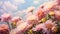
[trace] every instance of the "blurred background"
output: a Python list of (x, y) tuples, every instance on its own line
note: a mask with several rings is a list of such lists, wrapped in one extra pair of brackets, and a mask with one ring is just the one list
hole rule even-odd
[(19, 16), (23, 18), (25, 15), (26, 10), (30, 7), (35, 7), (34, 13), (39, 6), (41, 4), (48, 1), (52, 1), (50, 0), (0, 0), (0, 15), (2, 15), (4, 13), (8, 13), (13, 15), (14, 16)]

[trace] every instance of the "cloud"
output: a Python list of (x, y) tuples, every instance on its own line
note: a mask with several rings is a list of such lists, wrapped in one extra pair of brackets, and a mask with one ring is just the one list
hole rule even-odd
[(19, 14), (26, 13), (27, 13), (35, 9), (35, 7), (33, 6), (31, 6), (26, 9), (17, 11), (17, 14), (21, 13)]
[(1, 0), (0, 3), (1, 5), (2, 3), (2, 1), (7, 1), (5, 2), (10, 1), (14, 4), (26, 3), (25, 2), (25, 0)]
[(13, 0), (17, 3), (25, 3), (25, 0)]
[(42, 2), (52, 1), (54, 0), (33, 0), (33, 4), (38, 4)]
[(6, 12), (5, 11), (4, 9), (0, 9), (0, 15), (1, 15)]
[(39, 0), (33, 0), (33, 2), (34, 4), (38, 4), (39, 2)]
[(17, 10), (18, 7), (10, 2), (9, 1), (5, 1), (3, 5), (3, 9), (10, 11), (13, 11)]
[(14, 16), (22, 16), (25, 12), (27, 10), (23, 9), (25, 10), (18, 10), (18, 11), (14, 13)]
[(12, 0), (12, 3), (16, 5), (23, 4), (25, 3), (25, 0)]
[(33, 6), (31, 6), (26, 9), (22, 10), (18, 10), (14, 15), (21, 16), (25, 14), (25, 15), (30, 11), (35, 9), (35, 7)]
[(28, 13), (28, 10), (29, 12), (31, 8), (31, 10), (35, 8), (34, 6), (31, 6), (27, 8), (28, 9), (19, 10), (12, 15), (17, 16), (18, 16), (22, 18), (24, 20), (25, 20)]
[(0, 9), (0, 12), (3, 13), (6, 11), (4, 9)]
[(0, 7), (3, 3), (2, 0), (1, 2), (0, 0)]

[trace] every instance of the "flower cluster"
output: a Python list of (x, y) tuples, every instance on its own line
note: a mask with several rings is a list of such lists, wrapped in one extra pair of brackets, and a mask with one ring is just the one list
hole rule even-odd
[(19, 17), (14, 17), (11, 15), (6, 13), (2, 15), (1, 14), (0, 21), (1, 22), (6, 22), (7, 23), (9, 27), (8, 27), (5, 26), (1, 26), (0, 29), (3, 30), (4, 30), (3, 34), (4, 32), (5, 34), (5, 28), (6, 27), (6, 29), (8, 28), (11, 33), (11, 34), (15, 33), (13, 34), (60, 34), (60, 28), (59, 30), (60, 26), (60, 2), (59, 4), (60, 1), (58, 1), (60, 0), (52, 1), (44, 3), (45, 4), (40, 5), (39, 9), (36, 11), (37, 12), (33, 14), (33, 10), (36, 8), (32, 7), (26, 10), (29, 12), (27, 12), (27, 16), (25, 20), (21, 20), (23, 19)]

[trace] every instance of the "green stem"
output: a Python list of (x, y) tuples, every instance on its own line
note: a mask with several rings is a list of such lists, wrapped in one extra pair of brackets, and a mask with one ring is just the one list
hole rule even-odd
[(11, 23), (7, 22), (8, 25), (10, 30), (12, 30), (12, 28)]

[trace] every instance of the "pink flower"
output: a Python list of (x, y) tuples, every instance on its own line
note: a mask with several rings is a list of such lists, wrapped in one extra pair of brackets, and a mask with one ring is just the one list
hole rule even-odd
[(16, 34), (20, 34), (27, 30), (28, 23), (22, 23), (18, 26), (17, 27), (15, 30), (15, 32)]
[(21, 20), (19, 17), (14, 17), (10, 20), (13, 22), (17, 22)]
[(59, 3), (57, 4), (60, 4), (60, 0), (56, 0), (55, 1)]
[(36, 24), (38, 19), (37, 18), (35, 15), (30, 15), (28, 16), (26, 21), (30, 24), (34, 24), (35, 23)]
[(33, 26), (33, 24), (29, 24), (26, 22), (20, 24), (14, 29), (16, 30), (14, 30), (16, 34), (20, 34), (23, 33), (27, 30)]
[(21, 23), (25, 23), (23, 22), (25, 21), (21, 20), (16, 23), (18, 27)]
[(4, 13), (5, 14), (1, 15), (2, 19), (2, 21), (5, 21), (6, 22), (10, 20), (12, 16), (10, 14)]
[(60, 11), (55, 11), (55, 18), (60, 20)]
[(54, 26), (55, 26), (57, 25), (53, 22), (51, 21), (53, 20), (47, 20), (45, 24), (46, 28), (50, 29)]
[(0, 34), (9, 34), (9, 29), (8, 25), (2, 24), (0, 24)]
[(32, 6), (28, 8), (27, 9), (28, 14), (30, 12), (34, 12), (32, 11), (36, 8)]
[[(0, 24), (0, 28), (4, 29), (9, 29), (8, 25), (2, 24)], [(1, 30), (2, 29), (0, 29), (0, 30)]]
[[(40, 7), (38, 8), (38, 11), (40, 11), (39, 14), (40, 12), (44, 12), (45, 15), (52, 10), (54, 10), (54, 8), (53, 7), (55, 7), (57, 5), (57, 2), (54, 1), (46, 2), (45, 3), (40, 5)], [(42, 13), (43, 14), (43, 13)], [(44, 15), (43, 16), (44, 16)]]
[(45, 2), (44, 4), (40, 5), (40, 8), (44, 10), (45, 11), (47, 11), (51, 9), (52, 7), (53, 9), (53, 6), (57, 5), (57, 2), (53, 1), (49, 1), (51, 2)]
[(39, 31), (45, 29), (46, 29), (45, 24), (43, 23), (36, 26), (36, 27), (31, 30), (35, 31)]
[(33, 27), (33, 24), (29, 24), (26, 28), (26, 30), (28, 30)]
[(37, 13), (36, 11), (36, 16), (37, 16), (39, 20), (43, 18), (44, 16), (45, 18), (45, 14), (43, 10), (42, 9), (38, 9)]

